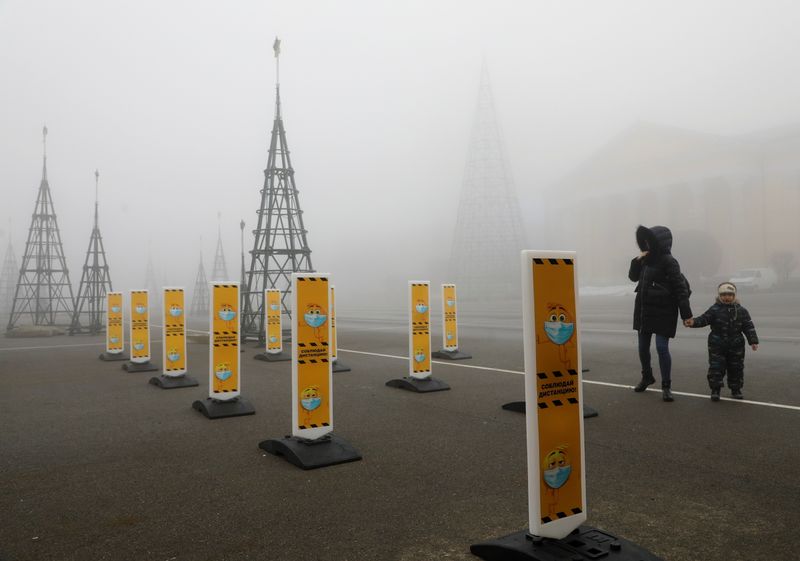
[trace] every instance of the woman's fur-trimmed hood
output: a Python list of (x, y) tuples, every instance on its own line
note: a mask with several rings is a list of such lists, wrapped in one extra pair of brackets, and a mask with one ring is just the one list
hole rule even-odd
[(671, 254), (672, 242), (673, 241), (670, 229), (664, 226), (654, 226), (649, 228), (639, 224), (636, 231), (636, 241), (641, 251), (648, 251), (652, 255), (658, 255)]

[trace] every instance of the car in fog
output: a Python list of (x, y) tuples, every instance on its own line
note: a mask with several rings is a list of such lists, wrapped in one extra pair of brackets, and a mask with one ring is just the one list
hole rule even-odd
[(739, 270), (731, 276), (730, 281), (738, 287), (736, 288), (752, 291), (766, 291), (773, 290), (778, 282), (777, 274), (771, 268), (751, 268)]

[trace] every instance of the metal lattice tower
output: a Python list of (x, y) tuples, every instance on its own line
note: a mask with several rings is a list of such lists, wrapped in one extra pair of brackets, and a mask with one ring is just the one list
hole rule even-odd
[(75, 310), (69, 334), (85, 332), (93, 334), (102, 333), (105, 329), (104, 318), (107, 292), (113, 291), (110, 275), (101, 234), (99, 228), (98, 196), (99, 176), (99, 171), (95, 170), (96, 182), (94, 224), (90, 239), (76, 300)]
[(43, 165), (42, 176), (17, 283), (7, 330), (12, 330), (24, 318), (29, 318), (31, 324), (37, 326), (69, 326), (72, 320), (74, 305), (74, 298), (69, 276), (47, 176), (46, 157), (46, 145), (47, 127), (43, 127)]
[(227, 281), (231, 280), (228, 276), (221, 235), (220, 215), (218, 212), (218, 237), (216, 250), (212, 272), (212, 281)]
[[(258, 211), (258, 224), (254, 232), (254, 244), (251, 252), (250, 266), (246, 273), (246, 285), (242, 291), (242, 335), (248, 338), (264, 338), (263, 291), (267, 288), (278, 288), (282, 294), (283, 312), (291, 317), (291, 311), (288, 306), (291, 289), (291, 273), (296, 272), (313, 272), (309, 248), (292, 167), (281, 111), (279, 76), (276, 69), (276, 105), (264, 185), (261, 191), (261, 205)], [(279, 70), (280, 41), (276, 38), (273, 47)]]
[(190, 315), (203, 316), (207, 316), (209, 311), (209, 291), (208, 282), (205, 271), (201, 252), (194, 290), (192, 296), (190, 311)]
[(519, 299), (519, 274), (520, 251), (524, 249), (525, 241), (520, 209), (511, 174), (505, 161), (502, 135), (495, 110), (486, 65), (482, 69), (477, 106), (466, 163), (450, 260), (449, 273), (458, 286), (460, 298), (476, 301), (498, 296)]
[(0, 317), (7, 319), (10, 315), (13, 305), (15, 290), (15, 283), (19, 274), (19, 267), (13, 247), (11, 235), (11, 229), (9, 226), (9, 240), (0, 274)]

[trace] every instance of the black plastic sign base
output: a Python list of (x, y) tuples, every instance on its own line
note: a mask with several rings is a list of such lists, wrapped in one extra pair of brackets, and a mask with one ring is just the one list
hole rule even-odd
[(115, 353), (103, 352), (99, 357), (100, 360), (107, 361), (118, 361), (129, 360), (130, 358), (129, 356), (123, 353)]
[(258, 360), (270, 362), (276, 362), (287, 361), (291, 360), (291, 354), (283, 351), (279, 353), (261, 353), (254, 355), (254, 358)]
[(393, 387), (415, 392), (422, 393), (450, 390), (450, 386), (441, 380), (431, 377), (423, 379), (418, 379), (409, 377), (405, 377), (400, 379), (393, 379), (385, 383), (386, 386)]
[(441, 349), (443, 350), (436, 351), (431, 354), (432, 359), (433, 358), (449, 360), (458, 360), (471, 359), (472, 356), (458, 350), (450, 351), (445, 349)]
[(199, 385), (197, 380), (187, 375), (175, 376), (167, 376), (162, 374), (161, 376), (151, 378), (149, 381), (150, 384), (155, 385), (163, 389), (172, 389), (188, 387), (195, 387)]
[(471, 553), (486, 561), (591, 561), (601, 559), (605, 561), (664, 561), (636, 544), (589, 526), (582, 526), (561, 540), (532, 536), (524, 531), (470, 546)]
[(206, 398), (205, 400), (193, 402), (192, 407), (197, 410), (210, 419), (215, 419), (229, 417), (251, 415), (255, 414), (254, 406), (242, 398), (225, 401), (216, 400), (211, 398)]
[(312, 440), (289, 436), (280, 439), (263, 441), (258, 444), (260, 448), (273, 455), (282, 456), (292, 464), (305, 470), (320, 468), (343, 463), (361, 460), (362, 456), (354, 447), (344, 440), (330, 433), (320, 438)]
[(143, 372), (158, 371), (160, 368), (155, 364), (148, 361), (144, 363), (139, 363), (129, 362), (122, 365), (122, 369), (134, 373), (139, 372)]
[(337, 372), (347, 372), (351, 371), (351, 368), (343, 363), (337, 359), (337, 360), (333, 361), (332, 366), (332, 372), (336, 373)]
[[(526, 413), (526, 405), (525, 401), (517, 401), (515, 402), (510, 402), (502, 405), (502, 409), (514, 412), (522, 413)], [(583, 417), (588, 418), (595, 417), (599, 415), (598, 411), (591, 407), (584, 405), (583, 408)]]

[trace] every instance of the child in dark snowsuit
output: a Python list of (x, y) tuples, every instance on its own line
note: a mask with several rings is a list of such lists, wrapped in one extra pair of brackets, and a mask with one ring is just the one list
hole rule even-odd
[(743, 333), (754, 352), (758, 347), (758, 337), (748, 311), (736, 300), (736, 286), (729, 282), (719, 284), (717, 301), (701, 316), (685, 320), (685, 325), (696, 328), (711, 325), (711, 331), (708, 338), (709, 366), (708, 377), (712, 401), (719, 401), (724, 377), (727, 371), (729, 389), (730, 387), (734, 399), (742, 399), (743, 373), (745, 349)]

